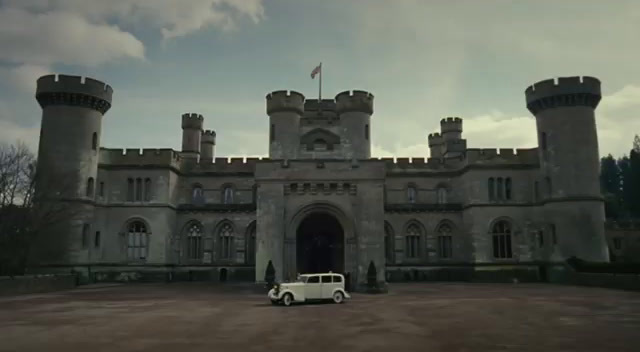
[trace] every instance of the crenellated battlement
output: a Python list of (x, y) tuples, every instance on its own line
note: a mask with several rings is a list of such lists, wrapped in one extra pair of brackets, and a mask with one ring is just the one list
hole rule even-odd
[(267, 94), (266, 99), (267, 103), (267, 107), (266, 111), (268, 115), (278, 112), (293, 112), (301, 115), (304, 113), (305, 105), (305, 96), (298, 92), (294, 91), (280, 90)]
[(340, 93), (336, 95), (335, 99), (336, 103), (336, 109), (339, 114), (347, 112), (361, 112), (369, 114), (373, 114), (373, 104), (374, 96), (370, 93), (365, 91), (357, 90), (351, 91), (345, 91)]
[(443, 144), (443, 138), (440, 133), (432, 133), (428, 135), (428, 143), (429, 147), (431, 147)]
[(588, 76), (574, 76), (572, 77), (561, 77), (557, 79), (549, 79), (538, 82), (528, 87), (525, 92), (527, 108), (534, 114), (544, 110), (559, 107), (584, 106), (595, 108), (601, 99), (601, 82), (596, 78)]
[(135, 148), (119, 149), (114, 149), (100, 148), (100, 163), (119, 166), (162, 165), (177, 167), (181, 159), (179, 153), (170, 148), (152, 149), (139, 149)]
[(202, 130), (203, 126), (204, 119), (202, 115), (201, 114), (193, 113), (186, 113), (182, 115), (182, 128), (185, 129), (193, 129)]
[(216, 139), (216, 135), (215, 131), (211, 130), (203, 130), (201, 134), (201, 144), (215, 144)]
[(537, 148), (525, 149), (518, 149), (502, 148), (498, 149), (492, 148), (487, 149), (473, 148), (466, 150), (466, 158), (469, 164), (478, 163), (486, 164), (488, 162), (501, 164), (505, 163), (522, 164), (538, 164), (538, 155)]
[(450, 132), (459, 132), (461, 133), (463, 131), (462, 126), (462, 119), (458, 117), (449, 117), (441, 119), (440, 123), (441, 129), (441, 133), (444, 134)]
[(37, 81), (36, 98), (42, 108), (53, 105), (59, 105), (78, 106), (90, 108), (98, 111), (104, 114), (110, 109), (112, 100), (113, 91), (112, 87), (101, 81), (86, 77), (66, 75), (58, 75), (53, 74), (40, 77)]

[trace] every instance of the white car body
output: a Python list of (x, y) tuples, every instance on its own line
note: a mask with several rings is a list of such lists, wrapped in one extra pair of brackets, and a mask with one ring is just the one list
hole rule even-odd
[(274, 304), (281, 303), (287, 306), (294, 302), (304, 302), (312, 300), (321, 300), (330, 299), (337, 303), (341, 303), (345, 300), (352, 297), (345, 291), (345, 279), (343, 275), (334, 273), (320, 273), (318, 274), (308, 274), (300, 275), (296, 282), (276, 284), (268, 293), (268, 297)]

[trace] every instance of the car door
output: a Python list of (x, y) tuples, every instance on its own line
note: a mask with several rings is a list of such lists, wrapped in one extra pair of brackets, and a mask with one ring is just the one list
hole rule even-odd
[(309, 276), (305, 286), (305, 299), (317, 299), (321, 298), (322, 294), (322, 287), (320, 281), (320, 276), (316, 275), (312, 276)]
[(322, 293), (322, 297), (320, 298), (326, 299), (331, 298), (333, 293), (333, 290), (335, 286), (336, 285), (332, 283), (332, 275), (322, 275), (321, 277)]

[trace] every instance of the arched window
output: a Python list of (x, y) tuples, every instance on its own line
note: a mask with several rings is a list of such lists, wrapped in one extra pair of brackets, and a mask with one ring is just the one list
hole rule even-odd
[(201, 224), (194, 222), (189, 224), (186, 230), (187, 240), (187, 251), (188, 259), (193, 260), (201, 260), (203, 255), (202, 234), (203, 232)]
[(147, 228), (145, 224), (141, 221), (133, 221), (129, 223), (127, 228), (128, 232), (127, 235), (128, 261), (145, 261), (148, 255), (148, 247), (149, 233)]
[(223, 189), (223, 203), (226, 204), (232, 204), (234, 201), (234, 192), (232, 187), (230, 186), (225, 186)]
[(408, 185), (407, 188), (407, 199), (409, 203), (415, 203), (417, 199), (417, 190), (415, 186), (413, 185)]
[(90, 225), (85, 223), (82, 228), (82, 233), (81, 244), (83, 249), (86, 249), (88, 246), (89, 241), (89, 237)]
[(93, 150), (97, 150), (98, 142), (98, 137), (96, 132), (94, 132), (92, 136), (92, 148)]
[(438, 245), (437, 251), (439, 258), (444, 259), (452, 258), (452, 229), (450, 225), (445, 223), (439, 226), (437, 231), (438, 235), (437, 239)]
[(511, 200), (512, 194), (512, 182), (510, 177), (506, 177), (508, 178), (505, 178), (505, 185), (504, 183), (505, 191), (505, 199), (507, 200)]
[(446, 204), (447, 202), (447, 189), (444, 187), (439, 187), (437, 190), (437, 203), (440, 204)]
[(488, 179), (488, 192), (489, 200), (491, 201), (495, 200), (495, 179), (492, 177)]
[(387, 264), (394, 264), (395, 239), (394, 233), (390, 224), (386, 220), (384, 224), (385, 244), (385, 257)]
[(327, 142), (323, 139), (316, 139), (313, 144), (313, 147), (314, 151), (325, 151), (328, 149), (327, 144)]
[(497, 200), (504, 200), (504, 182), (502, 177), (498, 177), (497, 180), (496, 184), (497, 196)]
[(234, 232), (232, 227), (230, 223), (225, 223), (220, 227), (218, 235), (220, 246), (219, 244), (220, 252), (220, 259), (233, 259), (234, 250), (233, 243)]
[(94, 197), (94, 179), (93, 177), (89, 177), (87, 181), (86, 190), (86, 196), (92, 198)]
[(494, 224), (491, 230), (493, 242), (493, 254), (494, 258), (503, 259), (508, 258), (512, 258), (512, 246), (511, 241), (512, 229), (511, 225), (508, 221), (502, 220)]
[(251, 224), (247, 232), (246, 241), (245, 239), (246, 245), (246, 253), (245, 260), (247, 264), (255, 264), (256, 247), (256, 228), (255, 223)]
[(152, 190), (153, 192), (152, 186), (152, 182), (150, 178), (146, 178), (145, 180), (144, 187), (144, 200), (147, 202), (151, 201), (152, 195)]
[(407, 227), (405, 238), (406, 243), (405, 244), (405, 254), (407, 258), (420, 258), (421, 238), (421, 231), (417, 224), (412, 224)]
[(204, 195), (203, 188), (199, 185), (194, 185), (192, 189), (191, 195), (192, 203), (199, 204), (204, 202)]

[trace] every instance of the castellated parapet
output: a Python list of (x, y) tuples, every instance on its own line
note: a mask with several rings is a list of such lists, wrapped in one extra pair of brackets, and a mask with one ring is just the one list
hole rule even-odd
[(561, 107), (584, 106), (596, 108), (601, 99), (601, 82), (596, 78), (588, 76), (575, 76), (573, 77), (563, 77), (556, 79), (551, 79), (540, 81), (529, 87), (525, 90), (527, 108), (534, 114), (547, 109)]
[(202, 115), (194, 113), (186, 113), (182, 115), (182, 129), (189, 129), (202, 130), (203, 126), (204, 119)]
[(304, 114), (305, 102), (305, 96), (299, 92), (291, 91), (281, 90), (270, 93), (266, 96), (267, 106), (266, 111), (268, 115), (279, 112), (293, 112), (300, 115)]
[(440, 123), (441, 129), (441, 133), (446, 134), (444, 133), (453, 132), (462, 133), (463, 129), (462, 128), (462, 119), (458, 117), (449, 117), (445, 118), (441, 119)]
[(47, 75), (41, 77), (37, 80), (36, 99), (42, 108), (54, 105), (79, 106), (96, 110), (104, 114), (110, 109), (112, 100), (113, 90), (110, 86), (103, 82), (88, 77), (83, 79), (81, 76), (59, 75)]
[(371, 93), (364, 91), (356, 90), (351, 91), (345, 91), (338, 94), (335, 97), (337, 113), (339, 114), (347, 112), (359, 112), (366, 113), (370, 115), (373, 114), (373, 101), (374, 97)]
[(428, 144), (430, 148), (442, 145), (444, 141), (440, 133), (432, 133), (428, 135)]
[(211, 130), (205, 130), (202, 132), (201, 139), (201, 144), (211, 144), (215, 145), (216, 141), (216, 135), (215, 131)]

